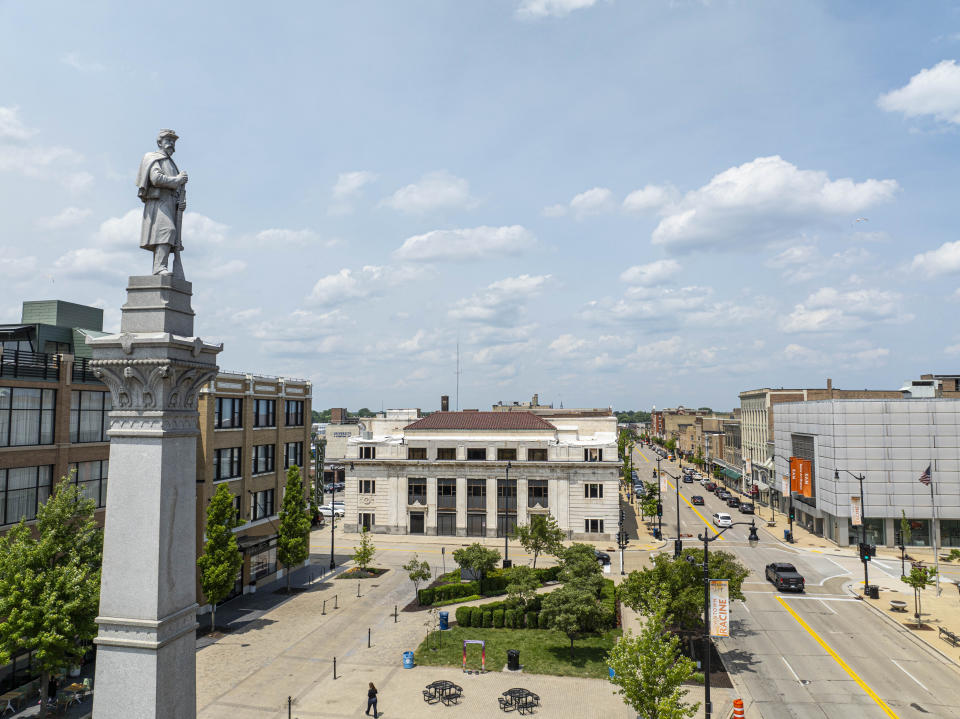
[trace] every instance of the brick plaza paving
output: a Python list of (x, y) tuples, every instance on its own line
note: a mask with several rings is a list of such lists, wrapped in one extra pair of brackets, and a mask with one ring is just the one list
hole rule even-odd
[[(316, 579), (308, 590), (287, 598), (271, 593), (273, 588), (283, 586), (282, 581), (256, 595), (240, 598), (222, 608), (217, 625), (233, 620), (243, 626), (213, 642), (202, 642), (197, 655), (197, 703), (199, 719), (280, 719), (287, 716), (287, 696), (294, 698), (292, 717), (355, 717), (365, 712), (367, 683), (373, 681), (379, 690), (379, 712), (388, 719), (439, 716), (475, 717), (501, 713), (496, 698), (509, 688), (523, 687), (540, 695), (542, 705), (535, 716), (592, 719), (598, 716), (631, 719), (636, 716), (614, 692), (614, 686), (606, 681), (503, 672), (507, 657), (487, 657), (487, 675), (468, 675), (455, 668), (431, 667), (402, 668), (402, 651), (415, 650), (427, 632), (428, 613), (400, 613), (396, 624), (392, 608), (406, 605), (413, 597), (413, 586), (400, 567), (419, 547), (390, 552), (390, 538), (377, 536), (375, 541), (384, 545), (373, 564), (391, 569), (383, 576), (361, 582), (361, 598), (357, 598), (357, 581)], [(444, 678), (463, 686), (463, 698), (459, 705), (425, 704), (421, 692), (428, 683)], [(329, 546), (329, 535), (318, 531), (312, 537), (313, 563), (325, 565), (324, 552)], [(719, 710), (729, 704), (726, 690), (714, 691), (715, 716), (723, 716)], [(356, 538), (338, 536), (337, 543), (346, 553)], [(427, 544), (419, 553), (433, 564), (437, 558)], [(294, 586), (306, 580), (307, 569), (295, 574)], [(693, 690), (689, 699), (700, 700), (703, 690)], [(372, 631), (372, 647), (367, 649), (367, 628)], [(333, 678), (333, 656), (337, 656), (337, 680)], [(339, 595), (337, 611), (332, 609), (334, 593)], [(327, 615), (322, 614), (323, 599), (327, 599)], [(525, 560), (518, 546), (515, 559)], [(448, 569), (454, 566), (448, 555)]]

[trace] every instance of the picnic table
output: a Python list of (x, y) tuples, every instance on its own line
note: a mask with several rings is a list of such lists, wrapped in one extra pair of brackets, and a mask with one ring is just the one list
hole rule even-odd
[(22, 700), (34, 691), (34, 684), (30, 683), (0, 695), (0, 704), (3, 708), (1, 713), (5, 715), (8, 711), (15, 713), (20, 710)]
[(498, 699), (501, 710), (505, 712), (516, 710), (522, 715), (528, 712), (533, 713), (534, 709), (540, 705), (540, 699), (538, 695), (524, 688), (513, 688), (508, 690)]
[(422, 692), (424, 700), (430, 704), (435, 703), (439, 701), (448, 706), (451, 704), (458, 703), (462, 696), (463, 691), (461, 686), (447, 680), (438, 680), (428, 685)]

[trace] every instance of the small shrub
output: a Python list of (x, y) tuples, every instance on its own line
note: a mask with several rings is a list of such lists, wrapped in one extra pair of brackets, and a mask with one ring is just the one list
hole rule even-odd
[(482, 611), (482, 628), (492, 628), (493, 622), (492, 618), (493, 614), (491, 611)]
[(466, 626), (470, 626), (470, 621), (471, 607), (458, 607), (455, 612), (455, 618), (458, 625), (462, 627)]
[(440, 607), (453, 604), (457, 604), (475, 600), (482, 599), (482, 595), (469, 595), (465, 597), (460, 597), (443, 601), (436, 601), (430, 606), (435, 607)]
[(492, 612), (492, 619), (494, 628), (504, 628), (504, 610), (495, 610), (497, 611)]
[(549, 629), (549, 618), (547, 612), (540, 612), (538, 618), (538, 629)]
[(479, 628), (483, 626), (483, 612), (482, 608), (478, 607), (473, 607), (471, 614), (471, 627)]
[(539, 616), (538, 612), (531, 611), (526, 613), (526, 624), (527, 628), (533, 629), (538, 628), (538, 624)]
[(506, 609), (505, 612), (505, 626), (512, 629), (516, 627), (516, 611), (513, 609)]
[(433, 603), (435, 594), (435, 590), (432, 588), (426, 588), (418, 590), (418, 600), (421, 605), (429, 605)]

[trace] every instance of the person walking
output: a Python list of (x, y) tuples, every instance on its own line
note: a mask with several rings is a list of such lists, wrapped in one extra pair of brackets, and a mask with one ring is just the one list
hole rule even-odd
[(374, 714), (373, 712), (374, 719), (377, 719), (378, 715), (377, 704), (377, 690), (373, 682), (369, 682), (368, 697), (368, 702), (365, 714), (369, 715), (372, 706)]

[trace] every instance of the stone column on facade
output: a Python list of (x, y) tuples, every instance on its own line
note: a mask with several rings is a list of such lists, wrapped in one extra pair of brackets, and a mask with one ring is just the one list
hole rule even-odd
[(517, 478), (516, 486), (517, 490), (516, 521), (517, 525), (529, 523), (528, 510), (528, 482), (527, 478)]
[(438, 504), (437, 495), (437, 477), (429, 477), (426, 479), (427, 487), (427, 496), (426, 498), (427, 506), (425, 510), (425, 535), (437, 535), (437, 508)]
[(467, 481), (465, 476), (456, 478), (456, 536), (461, 537), (466, 536), (467, 530)]
[(486, 533), (487, 537), (497, 537), (497, 516), (498, 512), (497, 507), (498, 502), (497, 489), (497, 482), (496, 478), (486, 478)]
[(168, 275), (130, 276), (127, 303), (123, 308), (120, 333), (87, 340), (93, 351), (92, 372), (108, 386), (112, 396), (110, 462), (100, 600), (98, 646), (93, 716), (97, 719), (188, 719), (196, 716), (195, 666), (196, 594), (196, 438), (199, 433), (197, 403), (199, 390), (217, 375), (216, 355), (223, 347), (207, 344), (193, 335), (193, 313), (190, 307), (191, 283)]

